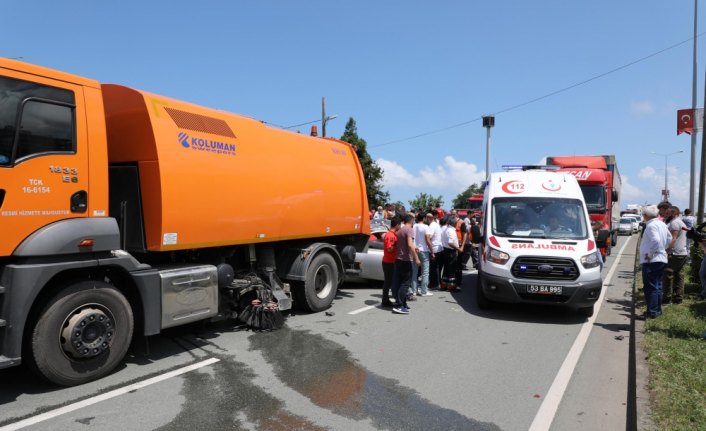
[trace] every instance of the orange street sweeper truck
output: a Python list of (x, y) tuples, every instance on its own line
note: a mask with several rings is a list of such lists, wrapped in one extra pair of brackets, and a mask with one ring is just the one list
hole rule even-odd
[(329, 308), (345, 272), (368, 238), (366, 189), (354, 148), (342, 141), (312, 137), (265, 126), (262, 122), (117, 85), (108, 85), (70, 74), (7, 59), (0, 59), (0, 369), (25, 362), (47, 380), (60, 385), (77, 385), (107, 375), (121, 362), (133, 337), (154, 335), (166, 328), (206, 319), (223, 319), (260, 313), (250, 324), (262, 328), (268, 313), (296, 306), (314, 312)]

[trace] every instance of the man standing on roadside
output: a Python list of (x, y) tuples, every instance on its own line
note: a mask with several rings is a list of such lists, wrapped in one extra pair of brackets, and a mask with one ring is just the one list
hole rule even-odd
[(412, 282), (414, 287), (416, 285), (417, 289), (412, 288), (418, 296), (432, 296), (433, 294), (428, 292), (429, 280), (429, 274), (430, 252), (431, 241), (428, 235), (428, 218), (424, 213), (419, 212), (416, 217), (416, 222), (413, 227), (414, 233), (414, 240), (417, 253), (421, 262), (421, 283), (415, 284), (414, 273)]
[(688, 208), (684, 210), (684, 211), (682, 219), (683, 223), (686, 225), (687, 229), (691, 229), (696, 223), (696, 218), (692, 213), (691, 209)]
[[(682, 221), (685, 225), (688, 231), (689, 230), (696, 225), (696, 217), (692, 213), (691, 209), (688, 208), (683, 211)], [(687, 238), (687, 253), (691, 249), (693, 242), (691, 239)], [(687, 258), (687, 262), (691, 259)]]
[(668, 262), (663, 277), (663, 303), (666, 304), (672, 303), (677, 304), (682, 304), (685, 283), (683, 269), (688, 255), (686, 237), (686, 226), (679, 215), (679, 209), (675, 206), (671, 206), (667, 211), (667, 217), (665, 221), (670, 234), (670, 242), (667, 248), (668, 258)]
[(643, 208), (643, 218), (645, 225), (643, 233), (643, 237), (640, 244), (640, 262), (642, 265), (642, 270), (645, 300), (647, 304), (647, 310), (646, 317), (651, 318), (655, 318), (662, 314), (661, 306), (662, 304), (662, 279), (663, 273), (668, 261), (666, 249), (669, 245), (671, 239), (671, 235), (667, 227), (662, 221), (658, 219), (659, 210), (656, 206), (652, 205)]
[(399, 229), (399, 223), (400, 221), (398, 217), (393, 217), (391, 220), (391, 226), (384, 236), (383, 239), (384, 244), (382, 264), (384, 277), (382, 295), (382, 307), (392, 308), (393, 305), (389, 296), (390, 290), (393, 284), (394, 272), (397, 255), (397, 232)]
[(409, 314), (409, 308), (407, 305), (407, 296), (411, 286), (412, 264), (420, 265), (420, 260), (416, 252), (413, 237), (414, 233), (412, 227), (413, 218), (411, 214), (406, 214), (403, 220), (403, 224), (397, 232), (397, 258), (395, 262), (394, 280), (392, 288), (393, 294), (397, 301), (395, 306), (392, 311), (399, 314)]
[(437, 220), (437, 214), (435, 208), (427, 214), (427, 219), (430, 219), (427, 231), (427, 238), (431, 241), (430, 256), (430, 270), (429, 289), (438, 289), (440, 284), (440, 271), (439, 273), (441, 254), (443, 248), (441, 240), (441, 228)]
[(667, 214), (669, 209), (672, 205), (670, 202), (665, 200), (665, 201), (660, 202), (657, 206), (658, 210), (658, 216), (659, 220), (663, 221), (667, 218), (668, 214)]

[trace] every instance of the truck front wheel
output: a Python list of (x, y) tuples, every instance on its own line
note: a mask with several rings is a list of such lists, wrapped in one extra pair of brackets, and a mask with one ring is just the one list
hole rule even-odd
[(72, 386), (82, 384), (99, 378), (111, 372), (120, 362), (127, 352), (133, 333), (133, 314), (129, 303), (122, 293), (109, 284), (101, 281), (82, 281), (71, 285), (52, 298), (41, 312), (32, 331), (30, 347), (31, 351), (30, 365), (46, 380), (61, 386)]
[(336, 294), (338, 285), (339, 276), (337, 263), (329, 253), (320, 253), (313, 258), (306, 272), (304, 285), (297, 286), (295, 293), (297, 295), (296, 300), (299, 307), (307, 311), (314, 312), (322, 311), (329, 308)]

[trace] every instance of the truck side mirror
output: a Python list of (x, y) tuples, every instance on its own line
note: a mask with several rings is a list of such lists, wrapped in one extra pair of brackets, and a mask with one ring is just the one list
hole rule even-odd
[(618, 193), (614, 188), (612, 191), (612, 200), (613, 202), (617, 202), (618, 200)]

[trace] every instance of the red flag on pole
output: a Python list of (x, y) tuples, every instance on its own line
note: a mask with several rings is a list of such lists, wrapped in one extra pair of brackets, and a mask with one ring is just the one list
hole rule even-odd
[(686, 133), (691, 135), (694, 129), (694, 109), (683, 109), (677, 111), (677, 135), (680, 135), (682, 133)]

